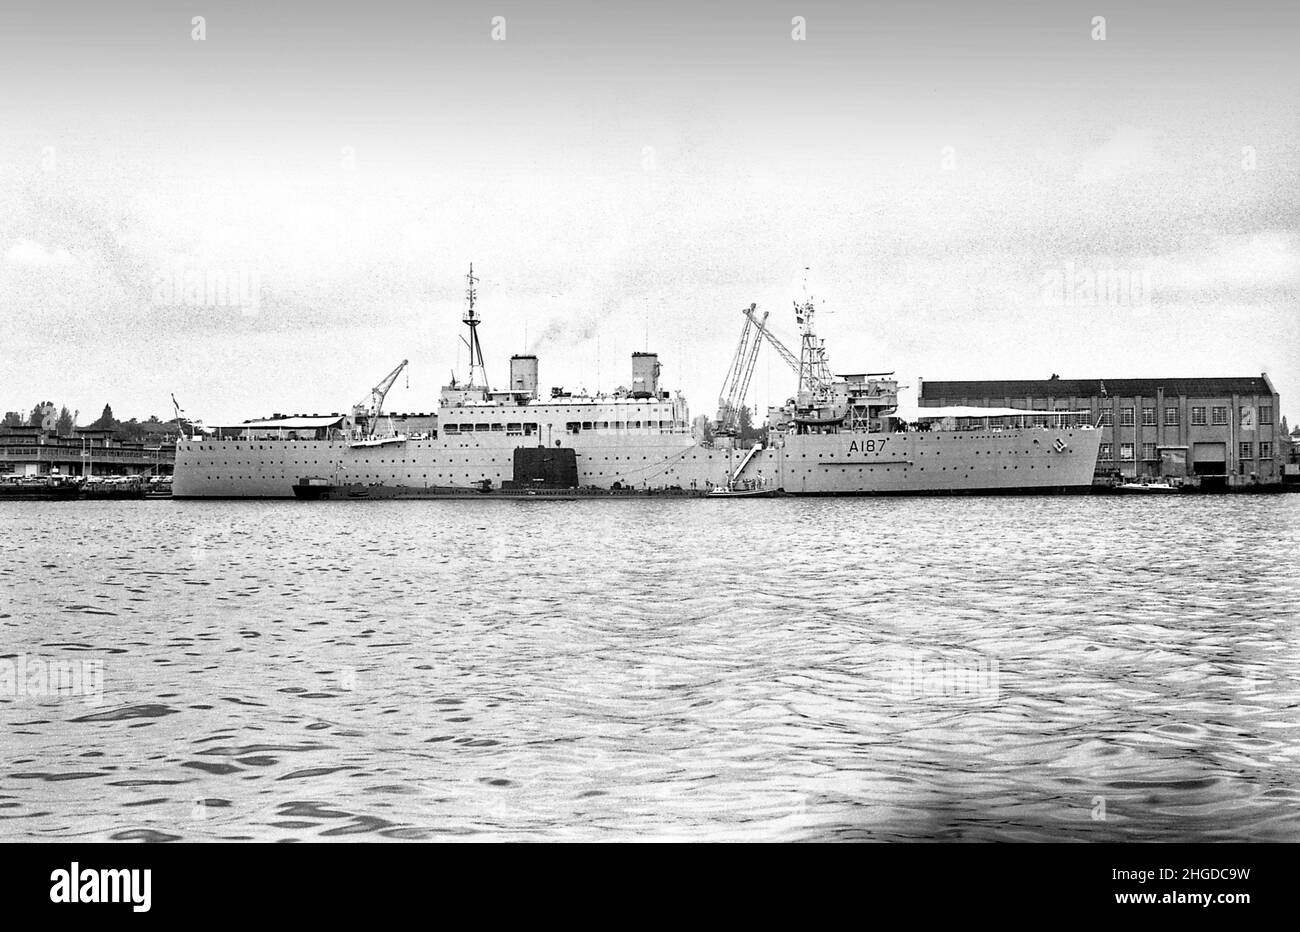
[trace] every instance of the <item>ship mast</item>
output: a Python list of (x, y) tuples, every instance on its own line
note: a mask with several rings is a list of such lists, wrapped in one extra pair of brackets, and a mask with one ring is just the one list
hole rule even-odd
[(815, 304), (811, 296), (806, 296), (804, 303), (794, 302), (796, 321), (801, 327), (801, 348), (799, 364), (799, 392), (817, 392), (825, 389), (832, 381), (828, 362), (826, 358), (824, 341), (816, 336), (814, 326)]
[(480, 321), (475, 310), (477, 279), (474, 275), (471, 262), (467, 276), (467, 289), (466, 294), (468, 305), (462, 320), (469, 327), (469, 338), (466, 342), (469, 352), (468, 388), (478, 387), (486, 391), (490, 389), (486, 374), (481, 347), (477, 334), (477, 327)]

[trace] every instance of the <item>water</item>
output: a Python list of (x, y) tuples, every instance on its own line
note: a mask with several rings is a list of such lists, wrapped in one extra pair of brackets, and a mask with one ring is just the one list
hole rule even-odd
[[(1300, 840), (1300, 530), (1300, 495), (1177, 499), (1047, 498), (860, 500), (340, 503), (5, 503), (0, 509), (0, 734), (0, 839), (556, 839)], [(69, 679), (57, 695), (48, 674), (59, 661)]]

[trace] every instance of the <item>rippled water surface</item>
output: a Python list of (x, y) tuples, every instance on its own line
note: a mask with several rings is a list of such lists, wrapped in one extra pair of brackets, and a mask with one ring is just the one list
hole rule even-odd
[[(729, 501), (209, 503), (0, 503), (0, 839), (603, 839), (1300, 840), (1300, 495), (1157, 499), (1069, 498)], [(57, 695), (42, 670), (80, 676)]]

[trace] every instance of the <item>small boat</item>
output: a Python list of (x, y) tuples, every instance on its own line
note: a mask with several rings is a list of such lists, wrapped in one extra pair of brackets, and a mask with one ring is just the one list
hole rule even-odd
[(707, 492), (705, 497), (722, 498), (772, 498), (783, 494), (784, 490), (776, 487), (770, 479), (759, 478), (757, 479), (744, 479), (736, 480), (725, 485), (715, 487)]
[(706, 493), (706, 498), (774, 498), (782, 494), (781, 490), (773, 488), (733, 489), (720, 486)]
[(1126, 482), (1113, 487), (1111, 491), (1118, 494), (1160, 494), (1175, 493), (1179, 491), (1178, 487), (1167, 481), (1136, 481), (1132, 482)]
[(378, 447), (390, 444), (405, 444), (407, 440), (407, 434), (394, 434), (392, 435), (377, 437), (370, 437), (353, 440), (349, 445), (353, 448)]
[(794, 423), (806, 427), (836, 426), (842, 423), (846, 418), (847, 414), (829, 414), (824, 416), (818, 415), (806, 415), (796, 414), (791, 419)]
[(145, 490), (145, 497), (149, 499), (168, 498), (172, 498), (172, 477), (168, 476), (156, 476), (151, 478), (146, 485)]

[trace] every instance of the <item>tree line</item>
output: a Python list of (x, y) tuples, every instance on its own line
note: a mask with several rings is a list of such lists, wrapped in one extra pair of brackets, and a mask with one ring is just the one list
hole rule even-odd
[[(34, 406), (26, 417), (19, 411), (7, 411), (0, 422), (0, 427), (36, 427), (43, 428), (63, 437), (70, 436), (75, 428), (74, 415), (66, 406), (60, 406), (54, 414), (55, 405), (49, 401), (41, 401)], [(129, 442), (138, 442), (148, 437), (173, 432), (177, 429), (174, 420), (163, 422), (154, 414), (143, 422), (133, 418), (123, 422), (115, 418), (110, 404), (106, 404), (99, 418), (82, 429), (113, 431), (116, 439)]]

